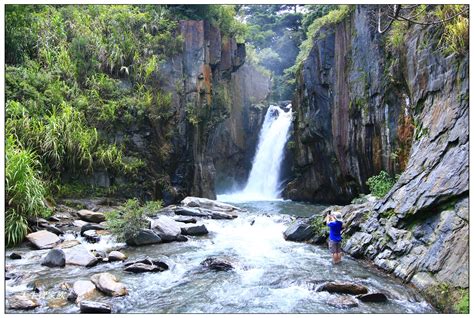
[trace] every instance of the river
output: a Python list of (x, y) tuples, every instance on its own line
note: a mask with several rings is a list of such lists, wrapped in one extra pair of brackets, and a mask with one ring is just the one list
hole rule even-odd
[[(286, 201), (237, 203), (246, 210), (233, 220), (203, 220), (210, 233), (202, 237), (191, 237), (188, 242), (177, 242), (139, 247), (126, 247), (122, 251), (132, 260), (146, 257), (165, 259), (171, 268), (165, 272), (136, 274), (124, 272), (122, 262), (103, 263), (91, 268), (68, 265), (64, 268), (50, 268), (38, 265), (48, 250), (33, 250), (26, 246), (7, 250), (7, 255), (14, 251), (24, 255), (20, 260), (6, 259), (6, 264), (21, 279), (5, 281), (7, 295), (32, 289), (26, 285), (35, 280), (41, 288), (38, 296), (43, 305), (32, 311), (39, 313), (79, 313), (78, 305), (71, 303), (52, 309), (65, 294), (57, 288), (64, 282), (71, 284), (78, 280), (90, 278), (94, 273), (107, 272), (113, 273), (126, 285), (129, 292), (127, 296), (113, 298), (99, 294), (94, 300), (110, 303), (115, 313), (430, 313), (435, 311), (416, 291), (383, 273), (349, 257), (344, 257), (342, 264), (333, 267), (328, 250), (323, 246), (285, 241), (282, 234), (292, 219), (299, 216), (305, 216), (322, 211), (324, 207)], [(312, 281), (322, 281), (341, 280), (359, 282), (373, 290), (385, 293), (390, 299), (385, 303), (364, 303), (359, 301), (357, 307), (342, 309), (326, 304), (334, 295), (313, 290), (315, 285)], [(212, 256), (226, 257), (235, 265), (235, 270), (224, 272), (207, 271), (199, 264), (205, 259)], [(111, 250), (124, 245), (115, 243), (110, 237), (104, 237), (98, 244), (86, 244), (90, 249)]]

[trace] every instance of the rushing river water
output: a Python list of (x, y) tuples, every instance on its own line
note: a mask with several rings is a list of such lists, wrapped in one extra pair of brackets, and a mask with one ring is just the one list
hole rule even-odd
[[(114, 312), (129, 313), (421, 313), (434, 312), (433, 308), (411, 288), (366, 265), (349, 257), (345, 257), (340, 265), (332, 266), (329, 251), (324, 247), (285, 241), (282, 234), (293, 217), (306, 216), (321, 211), (324, 207), (284, 201), (252, 202), (237, 204), (247, 210), (233, 220), (202, 220), (210, 232), (207, 236), (190, 238), (189, 242), (177, 242), (139, 247), (128, 247), (123, 250), (130, 260), (141, 259), (145, 257), (165, 259), (171, 265), (169, 270), (163, 272), (134, 274), (123, 271), (123, 262), (103, 263), (91, 268), (68, 265), (64, 268), (50, 268), (39, 265), (41, 259), (49, 251), (32, 249), (25, 246), (7, 251), (7, 255), (14, 251), (22, 254), (24, 259), (14, 260), (7, 258), (6, 263), (12, 272), (20, 276), (17, 280), (6, 281), (6, 296), (31, 290), (27, 283), (37, 280), (41, 288), (37, 296), (43, 304), (31, 312), (54, 313), (79, 313), (78, 305), (59, 300), (66, 294), (57, 288), (64, 282), (71, 284), (80, 279), (89, 279), (94, 273), (109, 272), (117, 276), (127, 287), (129, 292), (127, 296), (113, 298), (99, 294), (94, 300), (110, 303)], [(390, 299), (385, 303), (359, 303), (357, 308), (340, 309), (326, 304), (335, 295), (315, 291), (313, 281), (321, 281), (342, 280), (360, 282), (371, 290), (384, 292)], [(235, 269), (227, 272), (217, 272), (206, 270), (199, 264), (205, 259), (214, 256), (225, 257), (235, 265)], [(120, 245), (104, 237), (98, 244), (87, 244), (90, 249), (111, 251)]]

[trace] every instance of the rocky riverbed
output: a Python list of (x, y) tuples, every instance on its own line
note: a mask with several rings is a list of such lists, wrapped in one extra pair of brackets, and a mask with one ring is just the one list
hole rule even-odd
[[(113, 204), (101, 201), (81, 201), (80, 209), (62, 205), (54, 216), (47, 220), (36, 220), (37, 228), (21, 246), (6, 251), (6, 280), (7, 312), (67, 313), (92, 312), (133, 313), (262, 312), (266, 313), (299, 312), (313, 313), (324, 312), (434, 312), (433, 308), (413, 289), (349, 257), (339, 267), (332, 267), (327, 249), (315, 245), (285, 241), (283, 233), (295, 219), (321, 210), (325, 207), (280, 201), (241, 204), (241, 208), (203, 199), (187, 198), (178, 206), (170, 206), (160, 211), (152, 218), (149, 229), (142, 229), (148, 234), (134, 242), (135, 246), (115, 242), (99, 215), (114, 208)], [(149, 239), (156, 236), (155, 241)]]

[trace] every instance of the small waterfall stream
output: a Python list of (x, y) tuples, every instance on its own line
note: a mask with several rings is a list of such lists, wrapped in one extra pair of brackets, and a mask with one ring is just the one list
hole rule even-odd
[(268, 109), (260, 132), (258, 145), (251, 170), (245, 187), (242, 191), (228, 194), (222, 194), (217, 196), (218, 200), (230, 202), (263, 201), (274, 200), (279, 199), (281, 190), (280, 187), (280, 171), (284, 152), (284, 148), (288, 138), (288, 132), (291, 125), (292, 117), (291, 103), (283, 109), (277, 106), (271, 105)]

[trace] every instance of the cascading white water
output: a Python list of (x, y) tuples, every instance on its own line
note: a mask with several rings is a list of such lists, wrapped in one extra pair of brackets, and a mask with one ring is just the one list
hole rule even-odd
[(260, 132), (258, 146), (249, 177), (245, 188), (239, 192), (228, 194), (222, 194), (217, 196), (218, 200), (230, 202), (255, 201), (262, 201), (279, 199), (281, 190), (279, 182), (280, 176), (280, 170), (284, 152), (284, 148), (288, 138), (288, 133), (292, 119), (292, 115), (291, 104), (289, 104), (286, 111), (277, 106), (272, 105), (268, 108), (263, 125)]

